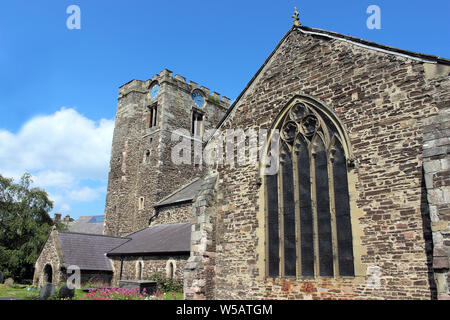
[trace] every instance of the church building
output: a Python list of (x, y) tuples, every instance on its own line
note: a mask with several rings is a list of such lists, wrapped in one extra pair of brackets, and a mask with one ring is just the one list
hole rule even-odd
[(35, 283), (62, 280), (67, 267), (87, 261), (84, 273), (86, 279), (95, 274), (116, 286), (120, 280), (145, 279), (158, 272), (183, 281), (185, 299), (449, 299), (450, 213), (450, 60), (395, 48), (332, 32), (303, 26), (295, 13), (294, 23), (233, 103), (226, 97), (166, 69), (146, 81), (133, 80), (120, 87), (112, 146), (103, 235), (52, 232), (36, 264)]

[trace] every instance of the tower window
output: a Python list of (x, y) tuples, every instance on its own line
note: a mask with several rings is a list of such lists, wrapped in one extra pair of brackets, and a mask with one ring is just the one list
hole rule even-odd
[(157, 98), (157, 97), (159, 93), (159, 89), (160, 87), (158, 83), (155, 83), (150, 90), (150, 95), (151, 99), (153, 99)]
[(144, 158), (144, 164), (149, 164), (150, 162), (150, 157), (151, 153), (150, 150), (146, 150)]
[(147, 122), (150, 128), (157, 126), (157, 105), (156, 103), (149, 107), (149, 109), (147, 117)]
[(354, 262), (347, 171), (346, 142), (342, 128), (338, 129), (338, 121), (331, 119), (330, 112), (314, 102), (299, 101), (285, 111), (275, 128), (279, 129), (280, 135), (275, 153), (279, 152), (279, 171), (272, 175), (266, 175), (266, 195), (267, 253), (267, 274), (272, 277), (331, 277), (354, 276)]
[(203, 126), (203, 114), (202, 114), (197, 111), (193, 110), (192, 119), (192, 123), (191, 132), (194, 137), (200, 137), (202, 136)]
[(144, 208), (144, 197), (140, 197), (139, 200), (139, 204), (138, 206), (139, 210), (143, 210)]

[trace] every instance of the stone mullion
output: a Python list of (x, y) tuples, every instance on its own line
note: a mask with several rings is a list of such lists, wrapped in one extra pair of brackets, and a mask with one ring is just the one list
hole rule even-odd
[(333, 273), (335, 277), (339, 276), (339, 258), (337, 233), (336, 214), (335, 204), (334, 181), (333, 158), (333, 154), (329, 154), (328, 159), (328, 174), (329, 186), (330, 208), (331, 227), (332, 235), (332, 239), (333, 261)]
[(301, 228), (300, 211), (300, 200), (299, 183), (300, 183), (299, 179), (298, 168), (299, 154), (298, 150), (294, 150), (292, 158), (293, 162), (292, 161), (293, 171), (294, 192), (295, 212), (295, 231), (296, 253), (297, 257), (296, 262), (296, 277), (298, 278), (302, 276), (301, 268), (302, 264), (301, 255), (301, 240), (299, 236)]
[(264, 192), (265, 218), (265, 231), (264, 229), (265, 237), (265, 244), (264, 248), (265, 258), (265, 276), (269, 276), (270, 271), (269, 273), (270, 268), (269, 263), (270, 263), (269, 258), (270, 258), (269, 249), (269, 223), (270, 225), (269, 216), (269, 212), (268, 207), (269, 209), (268, 201), (269, 197), (268, 196), (268, 188), (266, 176), (264, 178), (264, 183), (263, 187)]
[(311, 192), (312, 208), (313, 230), (314, 252), (314, 277), (320, 276), (319, 263), (319, 249), (318, 228), (317, 205), (316, 190), (315, 167), (315, 155), (313, 150), (311, 150), (310, 159), (310, 176)]
[[(284, 266), (285, 263), (284, 258), (284, 210), (283, 187), (283, 181), (282, 177), (284, 168), (281, 164), (278, 169), (282, 171), (278, 176), (278, 200), (279, 204), (278, 208), (279, 228), (279, 255), (280, 259), (279, 264), (279, 276), (283, 278), (285, 273)], [(280, 147), (281, 149), (281, 144)]]

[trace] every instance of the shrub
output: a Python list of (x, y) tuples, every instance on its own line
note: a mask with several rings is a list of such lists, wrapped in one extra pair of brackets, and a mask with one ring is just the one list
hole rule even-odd
[(157, 297), (151, 296), (145, 293), (145, 291), (142, 293), (139, 292), (139, 288), (131, 289), (133, 290), (122, 288), (101, 288), (99, 289), (90, 289), (85, 298), (81, 298), (81, 300), (149, 300)]
[(183, 284), (181, 280), (172, 279), (168, 278), (164, 275), (161, 273), (155, 273), (147, 280), (152, 280), (157, 282), (158, 284), (159, 289), (164, 291), (167, 292), (173, 291), (178, 292), (182, 292), (183, 290)]
[(71, 299), (73, 298), (75, 294), (75, 290), (73, 289), (68, 289), (70, 288), (66, 285), (64, 285), (59, 289), (58, 298), (59, 299)]
[(108, 284), (101, 282), (87, 282), (82, 285), (83, 288), (104, 288), (109, 286)]

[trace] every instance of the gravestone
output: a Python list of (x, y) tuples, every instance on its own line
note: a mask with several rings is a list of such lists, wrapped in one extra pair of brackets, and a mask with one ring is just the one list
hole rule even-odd
[(2, 272), (0, 272), (0, 284), (3, 284), (4, 280), (4, 276)]
[(46, 300), (50, 297), (55, 293), (55, 287), (53, 284), (49, 283), (47, 283), (41, 288), (39, 296), (41, 300)]
[(73, 298), (75, 294), (75, 290), (73, 289), (69, 289), (69, 288), (66, 284), (59, 289), (58, 298), (61, 299), (67, 299), (67, 298), (71, 299)]
[(145, 291), (146, 294), (152, 295), (156, 292), (157, 288), (157, 282), (155, 281), (141, 280), (120, 280), (119, 283), (119, 287), (127, 289), (132, 290), (136, 288), (139, 288), (139, 292), (142, 293)]
[(14, 284), (14, 280), (11, 278), (9, 278), (5, 280), (5, 283), (8, 288), (13, 288)]

